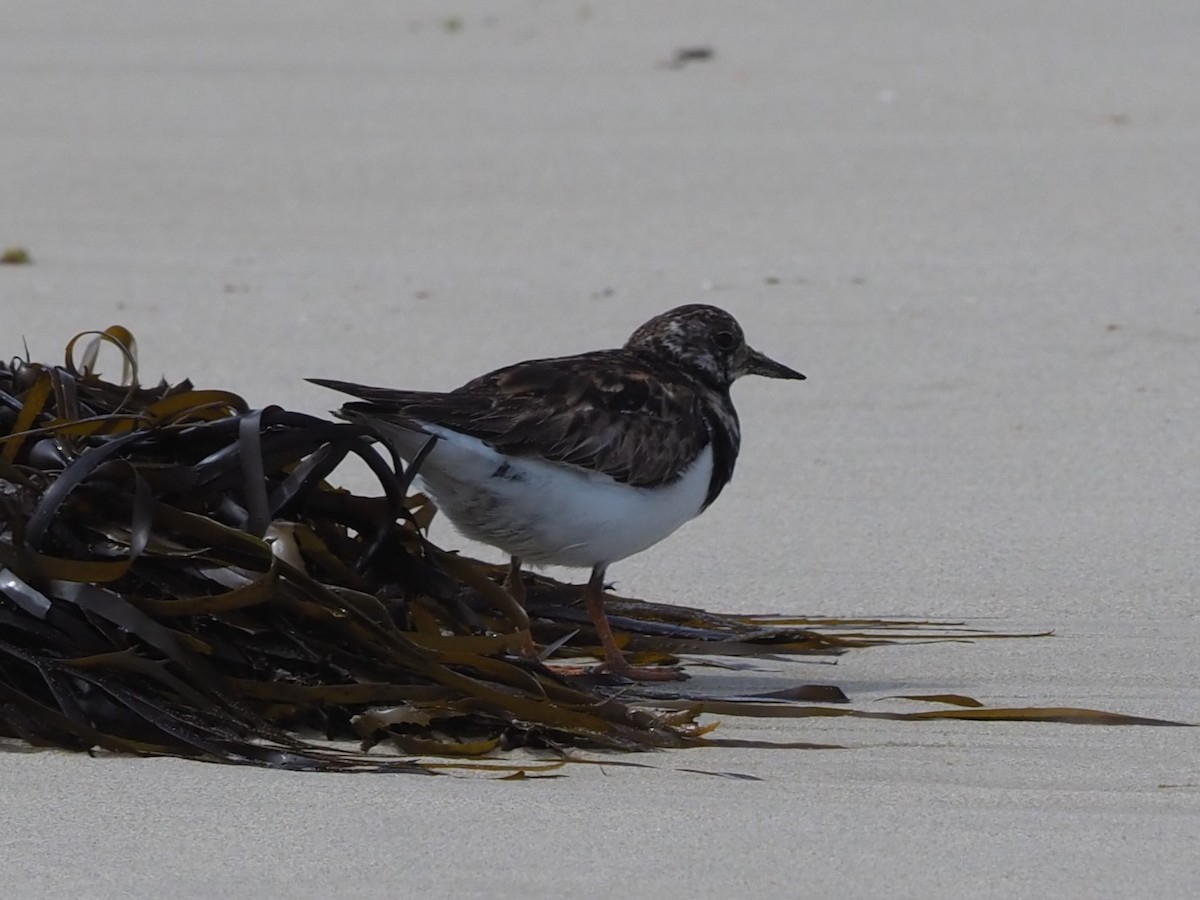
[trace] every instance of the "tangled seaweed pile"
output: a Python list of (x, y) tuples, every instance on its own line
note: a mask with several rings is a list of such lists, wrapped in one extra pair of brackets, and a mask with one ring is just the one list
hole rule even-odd
[[(271, 407), (252, 411), (236, 394), (181, 384), (138, 385), (134, 337), (115, 327), (74, 338), (60, 367), (22, 360), (0, 367), (0, 735), (41, 745), (313, 770), (431, 771), (425, 764), (369, 749), (384, 742), (411, 756), (480, 756), (504, 747), (664, 748), (718, 743), (697, 720), (703, 711), (755, 716), (776, 702), (844, 702), (837, 688), (808, 688), (742, 703), (647, 695), (598, 675), (568, 675), (519, 656), (504, 615), (503, 569), (446, 553), (424, 537), (433, 509), (422, 496), (405, 497), (412, 476), (366, 429)], [(836, 653), (889, 640), (885, 632), (851, 633), (611, 598), (612, 620), (635, 664), (668, 661), (677, 653), (769, 656)], [(526, 588), (535, 639), (560, 656), (601, 655), (578, 601), (581, 588), (538, 577)], [(330, 485), (329, 474), (352, 453), (363, 460), (380, 483), (381, 497), (362, 497)], [(108, 344), (124, 358), (120, 383), (106, 382), (96, 372), (97, 353)], [(957, 709), (944, 715), (977, 717), (1006, 711)], [(791, 707), (794, 714), (829, 714), (831, 707)]]

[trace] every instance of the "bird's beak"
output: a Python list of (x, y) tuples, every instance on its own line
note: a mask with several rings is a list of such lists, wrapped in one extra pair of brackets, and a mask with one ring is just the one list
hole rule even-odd
[(741, 373), (780, 379), (805, 380), (806, 376), (782, 364), (751, 348), (747, 347), (747, 355), (741, 367)]

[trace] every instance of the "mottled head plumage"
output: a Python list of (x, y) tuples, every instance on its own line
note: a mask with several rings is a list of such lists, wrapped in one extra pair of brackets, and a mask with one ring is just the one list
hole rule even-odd
[(672, 309), (649, 320), (633, 333), (624, 346), (627, 352), (644, 353), (669, 361), (682, 370), (719, 389), (725, 389), (741, 375), (756, 374), (775, 378), (802, 379), (806, 376), (769, 358), (750, 347), (739, 324), (731, 314), (717, 307), (703, 304), (689, 304)]

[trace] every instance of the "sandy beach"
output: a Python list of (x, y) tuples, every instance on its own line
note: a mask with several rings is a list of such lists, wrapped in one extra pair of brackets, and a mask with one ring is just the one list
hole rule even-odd
[[(340, 402), (305, 376), (441, 390), (509, 361), (619, 345), (643, 319), (683, 302), (714, 303), (736, 314), (754, 346), (809, 375), (805, 384), (748, 379), (733, 389), (745, 433), (736, 477), (714, 508), (667, 541), (609, 570), (619, 593), (733, 612), (951, 619), (1001, 631), (1054, 631), (1051, 638), (881, 648), (749, 674), (691, 669), (716, 689), (835, 682), (862, 704), (901, 694), (964, 693), (996, 706), (1073, 706), (1200, 723), (1200, 9), (1188, 2), (735, 4), (522, 2), (109, 4), (0, 0), (0, 247), (27, 247), (32, 265), (0, 267), (4, 354), (57, 362), (75, 332), (122, 323), (138, 336), (143, 380), (182, 379), (320, 415)], [(178, 761), (95, 758), (52, 751), (0, 750), (0, 866), (13, 897), (1131, 897), (1190, 898), (1200, 893), (1200, 732), (1187, 728), (817, 719), (723, 721), (723, 735), (840, 744), (847, 750), (694, 750), (620, 757), (649, 767), (569, 766), (565, 778), (514, 783), (467, 777), (300, 775)], [(500, 559), (439, 526), (440, 543)], [(678, 50), (704, 47), (712, 57), (673, 65)], [(712, 777), (685, 769), (754, 774), (760, 781)]]

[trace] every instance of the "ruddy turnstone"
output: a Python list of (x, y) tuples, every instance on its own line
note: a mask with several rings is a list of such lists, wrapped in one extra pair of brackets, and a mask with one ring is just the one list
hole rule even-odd
[(361, 399), (341, 407), (340, 416), (373, 426), (408, 461), (434, 436), (438, 438), (418, 472), (438, 506), (465, 536), (504, 550), (511, 558), (506, 588), (523, 608), (522, 562), (592, 569), (584, 594), (585, 605), (604, 648), (607, 670), (639, 681), (685, 677), (675, 670), (636, 668), (629, 664), (615, 641), (603, 607), (604, 576), (608, 565), (647, 549), (708, 508), (730, 480), (740, 445), (740, 424), (730, 396), (731, 383), (744, 374), (796, 380), (805, 376), (749, 347), (735, 318), (717, 306), (685, 305), (652, 318), (635, 331), (622, 348), (519, 363), (485, 374), (448, 393), (395, 390), (321, 379), (311, 381)]

